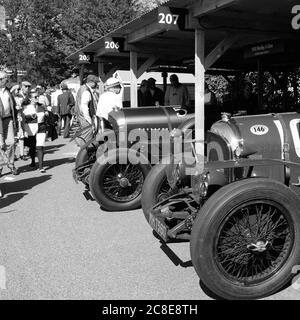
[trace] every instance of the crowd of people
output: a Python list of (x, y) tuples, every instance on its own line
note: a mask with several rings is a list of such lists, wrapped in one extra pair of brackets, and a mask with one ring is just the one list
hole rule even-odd
[[(62, 122), (64, 125), (64, 138), (68, 138), (72, 116), (72, 109), (75, 104), (75, 97), (66, 84), (62, 84), (60, 88), (56, 88), (56, 90), (51, 90), (42, 84), (34, 86), (28, 81), (24, 80), (20, 84), (16, 84), (9, 87), (9, 75), (4, 71), (0, 71), (0, 178), (5, 164), (12, 175), (18, 175), (19, 172), (15, 165), (15, 161), (20, 160), (27, 161), (29, 157), (31, 161), (27, 167), (31, 170), (38, 169), (41, 174), (46, 172), (44, 165), (44, 154), (45, 144), (47, 140), (54, 140), (61, 134)], [(2, 196), (0, 189), (0, 197)]]

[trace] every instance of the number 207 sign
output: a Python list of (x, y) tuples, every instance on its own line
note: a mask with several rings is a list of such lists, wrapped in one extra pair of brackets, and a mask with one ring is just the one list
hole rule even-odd
[(187, 12), (188, 11), (184, 9), (165, 7), (167, 6), (163, 6), (158, 8), (158, 22), (160, 25), (164, 25), (168, 30), (184, 30), (185, 28), (185, 19)]

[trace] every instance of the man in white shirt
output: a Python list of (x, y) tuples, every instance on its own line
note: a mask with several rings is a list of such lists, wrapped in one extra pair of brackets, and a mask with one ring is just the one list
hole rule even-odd
[(100, 81), (99, 77), (92, 75), (88, 75), (85, 84), (81, 86), (77, 93), (75, 106), (74, 111), (77, 117), (80, 124), (81, 134), (77, 137), (80, 137), (82, 141), (80, 143), (77, 139), (78, 144), (82, 145), (82, 142), (86, 142), (93, 138), (93, 125), (94, 127), (93, 119), (94, 115), (95, 117), (97, 107), (98, 99), (97, 95), (95, 94), (95, 90), (97, 86)]
[(110, 78), (106, 81), (105, 86), (106, 92), (103, 93), (100, 97), (98, 102), (96, 115), (101, 119), (102, 118), (108, 120), (108, 115), (111, 111), (116, 110), (117, 110), (123, 107), (122, 102), (122, 98), (121, 94), (122, 88), (121, 82), (116, 78), (112, 77), (113, 78)]
[[(5, 154), (4, 156), (9, 160), (7, 165), (10, 170), (12, 174), (17, 175), (18, 172), (14, 165), (15, 149), (15, 142), (16, 120), (16, 115), (15, 102), (10, 92), (6, 87), (8, 80), (8, 74), (4, 71), (0, 71), (0, 116), (2, 120), (2, 132), (0, 132), (0, 148)], [(3, 167), (0, 165), (0, 175), (1, 175)]]

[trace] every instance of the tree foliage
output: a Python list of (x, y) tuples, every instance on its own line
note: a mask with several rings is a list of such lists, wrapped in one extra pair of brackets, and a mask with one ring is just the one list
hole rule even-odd
[[(65, 60), (67, 56), (76, 50), (82, 47), (135, 18), (139, 13), (140, 8), (135, 4), (135, 0), (50, 0), (46, 1), (42, 0), (1, 0), (0, 4), (4, 5), (7, 15), (12, 19), (13, 23), (8, 29), (7, 33), (1, 32), (1, 38), (0, 53), (1, 63), (14, 71), (18, 69), (27, 70), (28, 74), (27, 79), (34, 82), (51, 82), (55, 83), (59, 82), (64, 78), (70, 75), (72, 67), (71, 63)], [(10, 40), (7, 35), (11, 36)]]

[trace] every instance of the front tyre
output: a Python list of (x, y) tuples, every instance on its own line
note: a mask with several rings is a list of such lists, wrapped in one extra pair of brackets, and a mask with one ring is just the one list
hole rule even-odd
[[(131, 163), (128, 149), (117, 149), (115, 150), (111, 150), (101, 157), (97, 159), (92, 168), (89, 179), (90, 190), (94, 198), (102, 208), (111, 211), (120, 211), (133, 210), (139, 208), (141, 203), (142, 186), (147, 175), (151, 168), (151, 166), (145, 157), (140, 163), (135, 164)], [(120, 159), (124, 159), (127, 161), (120, 161)]]
[(282, 288), (293, 276), (292, 268), (300, 263), (300, 220), (299, 199), (296, 194), (283, 184), (269, 179), (257, 178), (235, 182), (222, 188), (212, 195), (201, 209), (193, 224), (190, 247), (193, 264), (198, 275), (204, 284), (213, 292), (220, 297), (226, 299), (255, 299), (270, 295)]

